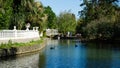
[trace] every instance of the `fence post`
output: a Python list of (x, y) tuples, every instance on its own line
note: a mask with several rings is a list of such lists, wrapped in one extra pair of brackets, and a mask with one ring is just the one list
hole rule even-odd
[(38, 28), (40, 27), (36, 27), (36, 31), (38, 31)]
[(15, 38), (17, 38), (17, 33), (16, 26), (14, 26), (14, 27), (13, 31), (14, 29), (13, 33), (15, 34)]

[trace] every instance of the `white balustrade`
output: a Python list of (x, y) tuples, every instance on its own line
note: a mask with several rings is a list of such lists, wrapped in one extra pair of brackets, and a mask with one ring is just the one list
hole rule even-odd
[(39, 39), (39, 31), (33, 30), (26, 30), (28, 31), (24, 30), (1, 30), (0, 33), (0, 40), (11, 39), (23, 39), (30, 38), (34, 38), (38, 37)]
[(54, 35), (58, 35), (58, 30), (56, 29), (46, 29), (46, 35), (49, 36)]
[(29, 30), (30, 24), (28, 23), (29, 24), (25, 27), (27, 27), (26, 30), (17, 30), (15, 25), (13, 30), (0, 30), (0, 45), (2, 43), (6, 43), (10, 40), (13, 42), (28, 42), (34, 40), (36, 40), (41, 39), (39, 38), (44, 35), (42, 33), (39, 35), (38, 27), (33, 27), (33, 30)]

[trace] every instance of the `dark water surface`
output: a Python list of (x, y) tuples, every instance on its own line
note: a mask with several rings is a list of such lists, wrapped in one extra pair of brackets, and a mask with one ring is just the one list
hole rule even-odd
[[(120, 68), (120, 48), (119, 44), (97, 43), (82, 43), (76, 40), (50, 40), (46, 41), (47, 45), (46, 46), (42, 51), (35, 53), (27, 55), (16, 57), (12, 57), (7, 59), (5, 58), (1, 60), (0, 61), (0, 68)], [(54, 48), (51, 48), (52, 47)]]

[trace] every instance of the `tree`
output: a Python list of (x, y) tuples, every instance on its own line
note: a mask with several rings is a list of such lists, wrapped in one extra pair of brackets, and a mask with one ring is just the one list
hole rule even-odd
[(18, 29), (25, 29), (25, 25), (28, 23), (32, 24), (31, 25), (31, 27), (38, 26), (42, 31), (43, 27), (43, 23), (44, 25), (43, 20), (44, 15), (43, 11), (43, 7), (41, 3), (40, 2), (36, 2), (33, 0), (17, 0), (19, 1), (13, 0), (13, 7), (11, 8), (15, 9), (13, 11), (11, 23), (10, 27), (12, 30), (11, 26), (17, 26)]
[(114, 23), (114, 37), (115, 39), (119, 39), (120, 37), (120, 7), (117, 7), (116, 15), (115, 18), (116, 16), (115, 20), (116, 19)]
[[(29, 8), (27, 12), (26, 10), (27, 17), (26, 18), (26, 23), (30, 22), (28, 23), (30, 23), (32, 27), (37, 26), (41, 29), (39, 30), (43, 30), (44, 26), (45, 28), (44, 23), (46, 22), (43, 21), (45, 16), (44, 12), (43, 14), (44, 10), (43, 12), (44, 9), (42, 5), (43, 4), (39, 2), (35, 2), (32, 4), (32, 8), (30, 10)], [(26, 6), (26, 8), (27, 8), (27, 7)]]
[(25, 21), (25, 16), (26, 18), (25, 13), (26, 8), (25, 10), (25, 8), (27, 0), (16, 0), (18, 1), (14, 0), (13, 1), (12, 6), (11, 6), (13, 10), (12, 12), (12, 16), (10, 24), (9, 29), (13, 29), (13, 26), (17, 26), (17, 29), (22, 29), (22, 26), (23, 28)]
[(105, 17), (102, 18), (97, 20), (91, 21), (91, 23), (87, 24), (87, 26), (83, 28), (84, 32), (86, 32), (88, 40), (89, 39), (99, 39), (103, 40), (110, 39), (113, 37), (114, 33), (114, 26), (113, 28), (114, 23), (112, 23), (110, 19)]
[(76, 29), (76, 33), (82, 33), (83, 20), (79, 18), (77, 21)]
[(0, 0), (0, 29), (6, 29), (10, 28), (8, 29), (13, 29), (13, 26), (17, 26), (17, 29), (25, 29), (25, 25), (28, 23), (32, 24), (31, 25), (31, 27), (37, 26), (40, 27), (41, 31), (45, 26), (44, 23), (45, 25), (46, 16), (43, 12), (44, 9), (41, 3), (40, 2), (36, 2), (33, 0)]
[(13, 0), (0, 0), (0, 29), (8, 29), (10, 24), (11, 19), (12, 11), (13, 10), (11, 6), (12, 6), (12, 4)]
[(57, 28), (57, 24), (56, 21), (57, 23), (57, 18), (55, 14), (52, 10), (50, 6), (46, 6), (48, 7), (44, 7), (44, 12), (47, 16), (47, 28), (52, 28), (50, 29), (54, 28)]
[(118, 19), (119, 15), (119, 8), (117, 4), (118, 0), (83, 0), (83, 3), (80, 5), (85, 7), (84, 8), (82, 11), (79, 11), (80, 15), (80, 19), (82, 19), (82, 23), (76, 28), (78, 28), (77, 31), (81, 30), (83, 36), (90, 39), (99, 39), (97, 38), (105, 40), (106, 39), (110, 39), (114, 37), (117, 33), (117, 31), (119, 35), (120, 31), (118, 31), (119, 27), (118, 27), (114, 24), (118, 24), (119, 26), (118, 21), (120, 22)]
[(64, 34), (68, 33), (66, 32), (71, 32), (75, 33), (76, 23), (76, 19), (74, 14), (70, 12), (68, 12), (64, 11), (66, 12), (61, 12), (59, 16), (58, 17), (57, 21), (58, 25), (58, 30)]

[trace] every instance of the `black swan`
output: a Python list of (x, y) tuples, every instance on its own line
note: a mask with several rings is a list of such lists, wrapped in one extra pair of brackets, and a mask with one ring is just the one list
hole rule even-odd
[(55, 49), (55, 47), (50, 47), (50, 49)]
[(75, 47), (78, 47), (77, 43), (76, 45), (75, 43)]

